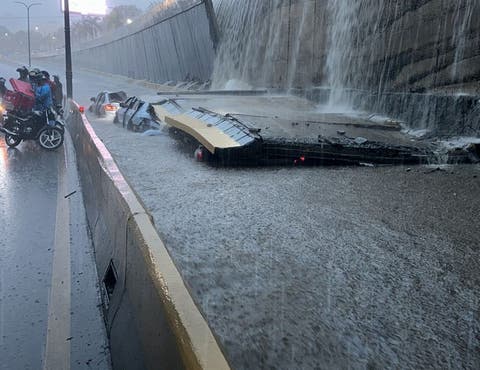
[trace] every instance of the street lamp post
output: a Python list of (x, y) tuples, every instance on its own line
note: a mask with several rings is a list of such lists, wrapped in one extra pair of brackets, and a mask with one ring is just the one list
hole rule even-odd
[(72, 61), (71, 48), (70, 25), (70, 17), (69, 4), (69, 0), (64, 0), (64, 15), (65, 37), (65, 48), (66, 70), (66, 82), (67, 98), (71, 99), (73, 96), (73, 80)]
[(28, 49), (28, 53), (29, 63), (29, 67), (31, 67), (31, 50), (30, 31), (30, 9), (32, 6), (39, 5), (43, 5), (40, 3), (35, 3), (29, 4), (29, 5), (23, 2), (17, 1), (14, 2), (24, 6), (27, 10), (27, 29)]

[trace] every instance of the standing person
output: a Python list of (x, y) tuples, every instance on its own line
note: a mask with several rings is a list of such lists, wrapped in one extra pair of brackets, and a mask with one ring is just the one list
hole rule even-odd
[(19, 74), (19, 80), (25, 82), (29, 82), (29, 73), (28, 69), (24, 66), (16, 69), (16, 70)]
[(40, 79), (42, 75), (39, 69), (36, 68), (31, 71), (30, 71), (28, 75), (29, 79), (29, 83), (30, 82), (32, 86), (32, 91), (33, 89), (34, 93), (39, 85)]
[(4, 98), (3, 97), (5, 94), (7, 90), (6, 86), (5, 85), (6, 81), (5, 78), (1, 77), (0, 78), (0, 100)]
[[(5, 83), (6, 82), (5, 78), (1, 77), (0, 78), (0, 103), (2, 103), (3, 97), (5, 94), (7, 90)], [(0, 125), (4, 126), (3, 125), (4, 123), (3, 110), (0, 109)]]
[(52, 106), (52, 95), (50, 87), (47, 81), (47, 77), (44, 75), (40, 75), (38, 79), (38, 85), (35, 90), (35, 105), (34, 110), (40, 111), (44, 112), (49, 110)]
[(41, 74), (47, 78), (47, 83), (49, 84), (51, 91), (53, 103), (54, 108), (56, 106), (55, 97), (56, 90), (56, 86), (55, 82), (50, 79), (50, 75), (49, 72), (45, 71), (41, 71)]
[(55, 85), (55, 90), (53, 95), (54, 105), (58, 107), (62, 107), (63, 105), (63, 86), (60, 80), (58, 75), (54, 75), (53, 77)]

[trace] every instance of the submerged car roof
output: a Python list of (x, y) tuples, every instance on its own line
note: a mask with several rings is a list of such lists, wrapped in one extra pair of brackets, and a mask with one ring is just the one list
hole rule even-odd
[(108, 94), (110, 99), (113, 100), (120, 102), (122, 102), (126, 100), (127, 98), (127, 94), (123, 91), (119, 91), (117, 92), (107, 92)]

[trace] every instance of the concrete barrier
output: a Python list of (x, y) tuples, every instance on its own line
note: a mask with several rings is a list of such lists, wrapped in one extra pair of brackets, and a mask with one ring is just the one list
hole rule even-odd
[(229, 365), (217, 341), (204, 318), (196, 306), (181, 276), (153, 225), (151, 217), (123, 176), (109, 152), (95, 133), (85, 116), (80, 113), (76, 104), (72, 103), (67, 119), (67, 125), (75, 145), (88, 220), (94, 245), (96, 262), (101, 286), (106, 325), (110, 340), (113, 369), (230, 369)]

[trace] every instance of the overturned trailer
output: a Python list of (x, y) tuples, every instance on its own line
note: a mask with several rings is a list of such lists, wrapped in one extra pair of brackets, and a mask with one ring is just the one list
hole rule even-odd
[[(274, 96), (261, 92), (210, 92), (203, 93), (190, 93), (164, 94), (161, 101), (153, 105), (157, 116), (172, 128), (172, 132), (191, 142), (192, 148), (200, 145), (199, 156), (214, 164), (230, 166), (241, 165), (322, 165), (418, 164), (436, 162), (441, 150), (431, 142), (414, 137), (406, 133), (401, 122), (373, 115), (326, 113), (321, 111), (309, 101), (297, 97), (287, 96)], [(447, 152), (447, 162), (471, 162), (473, 153), (465, 150)]]

